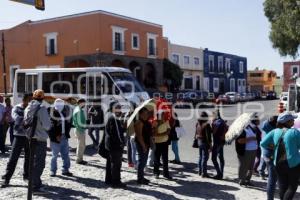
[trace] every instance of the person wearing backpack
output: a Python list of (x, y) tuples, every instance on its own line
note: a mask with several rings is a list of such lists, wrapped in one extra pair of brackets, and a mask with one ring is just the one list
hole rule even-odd
[(3, 188), (9, 186), (9, 183), (12, 176), (15, 170), (17, 163), (22, 151), (24, 150), (24, 154), (25, 156), (24, 160), (23, 173), (23, 180), (28, 180), (28, 176), (29, 174), (28, 170), (29, 162), (29, 145), (28, 140), (25, 134), (24, 127), (24, 111), (28, 104), (31, 100), (32, 96), (32, 94), (25, 94), (22, 99), (22, 103), (15, 106), (14, 107), (12, 111), (12, 117), (15, 122), (14, 125), (14, 139), (10, 156), (7, 165), (5, 174), (2, 176), (3, 182), (1, 186)]
[(279, 115), (277, 121), (277, 128), (266, 135), (266, 137), (262, 140), (261, 145), (264, 149), (272, 147), (274, 148), (274, 163), (278, 178), (280, 194), (280, 200), (288, 200), (293, 199), (298, 187), (298, 183), (300, 176), (300, 156), (299, 152), (300, 148), (300, 133), (297, 129), (291, 128), (294, 124), (294, 120), (298, 117), (288, 112), (284, 112)]
[(29, 138), (31, 138), (30, 150), (33, 151), (34, 158), (33, 163), (32, 177), (33, 187), (33, 192), (43, 192), (42, 185), (41, 176), (45, 167), (46, 156), (47, 146), (48, 132), (51, 127), (51, 122), (49, 114), (46, 107), (42, 104), (44, 99), (44, 91), (40, 89), (34, 91), (33, 95), (33, 99), (25, 109), (24, 118), (24, 123), (26, 127), (31, 127), (27, 133), (26, 133)]
[(50, 146), (52, 151), (52, 155), (50, 171), (50, 175), (51, 177), (55, 177), (56, 176), (57, 166), (57, 159), (59, 155), (60, 154), (63, 161), (62, 174), (62, 175), (67, 176), (72, 176), (73, 174), (69, 171), (70, 165), (69, 147), (69, 143), (71, 124), (69, 109), (62, 99), (56, 99), (54, 103), (54, 107), (50, 108), (50, 111), (51, 121), (53, 125), (49, 132), (50, 142)]
[[(212, 153), (212, 161), (217, 172), (217, 174), (214, 178), (219, 180), (223, 179), (224, 169), (225, 162), (224, 161), (224, 150), (223, 152), (225, 141), (225, 135), (228, 129), (228, 127), (226, 123), (221, 117), (219, 110), (217, 110), (215, 114), (216, 116), (212, 123), (213, 142)], [(217, 159), (219, 156), (220, 163), (221, 164), (219, 164)]]

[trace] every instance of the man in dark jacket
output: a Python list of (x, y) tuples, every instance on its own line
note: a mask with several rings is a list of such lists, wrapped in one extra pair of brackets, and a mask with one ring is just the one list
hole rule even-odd
[(50, 145), (52, 152), (50, 175), (51, 177), (55, 177), (56, 176), (57, 166), (57, 159), (59, 155), (60, 153), (63, 161), (63, 164), (62, 175), (68, 176), (72, 176), (72, 172), (69, 172), (70, 165), (69, 148), (69, 144), (68, 139), (70, 138), (70, 134), (69, 134), (71, 127), (71, 114), (69, 111), (68, 107), (64, 105), (64, 101), (60, 99), (56, 99), (54, 103), (54, 108), (50, 108), (50, 114), (52, 125), (52, 127), (49, 132), (50, 141), (51, 141)]
[[(93, 142), (93, 146), (98, 148), (100, 135), (100, 130), (103, 129), (103, 125), (104, 117), (103, 111), (101, 105), (101, 100), (95, 100), (90, 108), (89, 107), (88, 113), (90, 120), (90, 125), (88, 130), (88, 134), (92, 140)], [(95, 137), (93, 134), (94, 130), (95, 132)]]
[(109, 109), (111, 113), (111, 115), (108, 120), (105, 129), (105, 147), (107, 151), (108, 149), (108, 156), (106, 166), (106, 172), (105, 183), (112, 186), (113, 187), (118, 188), (122, 188), (127, 186), (125, 184), (121, 182), (121, 169), (123, 149), (125, 145), (124, 132), (125, 132), (123, 123), (119, 119), (121, 115), (121, 105), (117, 102), (112, 102), (110, 105)]
[(12, 149), (9, 160), (7, 164), (6, 171), (5, 175), (2, 176), (3, 181), (2, 187), (7, 187), (14, 172), (19, 158), (22, 151), (24, 148), (25, 155), (23, 171), (23, 179), (28, 180), (29, 171), (28, 173), (29, 166), (29, 147), (28, 140), (25, 134), (24, 129), (24, 120), (23, 122), (24, 116), (24, 111), (32, 97), (32, 94), (25, 94), (23, 97), (22, 103), (15, 106), (12, 111), (12, 118), (13, 118), (15, 122), (14, 127), (14, 139), (12, 147)]

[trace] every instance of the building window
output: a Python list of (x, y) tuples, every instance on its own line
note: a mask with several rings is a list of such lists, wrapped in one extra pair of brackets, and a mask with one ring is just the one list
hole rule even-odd
[(240, 73), (244, 73), (244, 63), (245, 62), (241, 61), (239, 63), (239, 69)]
[(210, 87), (209, 82), (209, 78), (204, 78), (204, 90), (208, 92), (210, 91), (210, 88), (209, 85)]
[(217, 92), (215, 93), (219, 92), (219, 79), (218, 78), (214, 78), (213, 81), (213, 88), (214, 92)]
[(291, 74), (292, 76), (296, 74), (298, 75), (299, 73), (299, 66), (297, 65), (292, 65), (291, 68), (292, 68), (291, 72), (293, 72)]
[(232, 78), (230, 80), (230, 90), (231, 92), (235, 92), (235, 80), (236, 79)]
[(179, 58), (180, 60), (179, 55), (175, 54), (173, 54), (172, 57), (173, 64), (174, 63), (178, 65), (179, 63)]
[(219, 56), (218, 59), (218, 66), (219, 72), (223, 72), (224, 71), (223, 62), (223, 56)]
[(195, 65), (199, 65), (200, 63), (200, 59), (198, 57), (194, 57), (194, 63)]
[(116, 26), (111, 26), (112, 30), (112, 38), (113, 45), (112, 43), (113, 51), (116, 54), (122, 54), (123, 56), (125, 49), (125, 43), (124, 39), (125, 31), (128, 29)]
[(225, 63), (226, 72), (230, 73), (231, 69), (231, 60), (228, 58), (226, 58)]
[(190, 57), (188, 56), (184, 56), (184, 65), (189, 65), (190, 63)]
[(213, 55), (209, 55), (209, 72), (214, 72), (214, 56)]
[(193, 89), (193, 81), (192, 77), (185, 77), (184, 80), (184, 85), (185, 89)]
[(46, 52), (45, 52), (47, 56), (51, 56), (56, 55), (58, 54), (57, 41), (57, 37), (58, 33), (56, 32), (52, 32), (54, 33), (48, 33), (44, 34), (44, 36), (46, 39)]
[(156, 41), (157, 35), (152, 33), (147, 33), (148, 43), (148, 56), (152, 57), (156, 57), (158, 53), (157, 50), (156, 45)]
[(139, 35), (137, 34), (132, 34), (132, 49), (137, 50), (139, 50)]

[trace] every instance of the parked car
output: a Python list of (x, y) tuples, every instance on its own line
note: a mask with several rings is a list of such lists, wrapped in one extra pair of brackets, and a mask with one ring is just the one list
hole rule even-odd
[(266, 97), (267, 100), (273, 100), (277, 98), (277, 96), (276, 92), (272, 91), (268, 91), (270, 92), (267, 92)]
[(230, 97), (229, 96), (224, 94), (225, 95), (219, 95), (217, 99), (216, 98), (216, 103), (219, 104), (229, 104), (230, 102)]
[(246, 95), (248, 94), (246, 93), (242, 93), (241, 92), (239, 101), (241, 102), (245, 102), (249, 100), (248, 98), (250, 97)]
[(254, 98), (254, 100), (259, 100), (263, 97), (261, 97), (261, 92), (257, 91), (255, 91), (253, 92)]
[(203, 92), (196, 90), (182, 90), (177, 93), (177, 99), (182, 102), (188, 103), (192, 103), (194, 105), (204, 101), (204, 97), (205, 99)]
[(230, 102), (231, 103), (237, 103), (240, 99), (240, 95), (236, 92), (228, 92), (224, 94), (228, 96), (229, 96)]

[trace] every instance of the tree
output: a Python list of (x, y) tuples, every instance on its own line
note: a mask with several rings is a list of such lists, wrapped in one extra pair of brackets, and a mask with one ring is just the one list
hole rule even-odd
[(300, 43), (300, 0), (265, 0), (264, 4), (264, 8), (265, 14), (271, 24), (270, 40), (273, 44), (273, 48), (275, 48), (279, 50), (280, 55), (285, 56), (289, 55), (295, 57), (299, 56), (298, 51)]
[(171, 82), (172, 88), (179, 88), (181, 85), (183, 77), (183, 73), (179, 66), (176, 64), (167, 59), (164, 59), (163, 62), (164, 71), (163, 69), (164, 79), (166, 80), (170, 80)]

